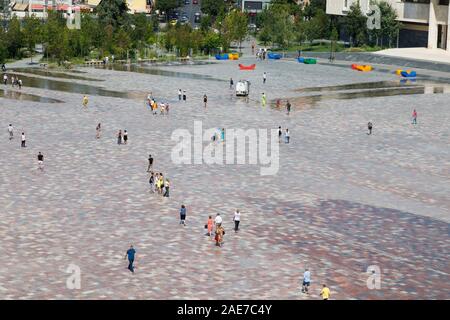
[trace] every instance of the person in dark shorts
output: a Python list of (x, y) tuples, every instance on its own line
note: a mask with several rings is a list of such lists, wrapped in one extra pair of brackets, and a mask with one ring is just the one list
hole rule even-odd
[(184, 227), (185, 226), (186, 214), (186, 208), (184, 204), (181, 206), (180, 213), (180, 225), (181, 223)]
[(38, 161), (38, 169), (43, 170), (43, 167), (44, 157), (41, 152), (39, 152), (37, 157)]
[(207, 107), (207, 103), (208, 99), (206, 94), (204, 94), (203, 99), (205, 109)]
[(287, 115), (289, 115), (291, 110), (291, 104), (289, 100), (287, 100), (286, 108), (287, 110)]
[(303, 277), (302, 288), (302, 292), (305, 293), (309, 294), (309, 292), (308, 292), (311, 280), (311, 278), (310, 271), (306, 267)]
[(187, 91), (183, 90), (183, 101), (186, 102), (187, 98), (186, 92)]
[(125, 258), (126, 259), (128, 258), (129, 263), (128, 268), (133, 274), (134, 272), (134, 265), (135, 256), (136, 252), (132, 244), (129, 249), (128, 249), (126, 253)]
[(150, 172), (153, 168), (153, 162), (154, 160), (152, 156), (151, 155), (150, 153), (148, 160), (149, 164), (148, 162), (148, 167), (147, 172)]
[(25, 134), (26, 133), (22, 132), (21, 137), (21, 147), (25, 148), (26, 146), (26, 139)]
[(279, 125), (278, 132), (279, 143), (281, 143), (282, 133), (281, 125), (280, 127)]
[(123, 137), (124, 144), (127, 144), (128, 136), (127, 130), (124, 130)]
[(371, 135), (372, 134), (372, 130), (373, 126), (372, 122), (368, 122), (368, 135)]

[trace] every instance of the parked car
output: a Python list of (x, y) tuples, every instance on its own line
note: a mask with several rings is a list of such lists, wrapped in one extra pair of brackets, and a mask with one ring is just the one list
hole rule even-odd
[(194, 21), (196, 23), (200, 23), (201, 21), (201, 15), (198, 11), (196, 14), (195, 12)]
[(236, 92), (236, 96), (248, 96), (250, 92), (250, 81), (246, 80), (241, 80), (236, 83), (235, 92)]

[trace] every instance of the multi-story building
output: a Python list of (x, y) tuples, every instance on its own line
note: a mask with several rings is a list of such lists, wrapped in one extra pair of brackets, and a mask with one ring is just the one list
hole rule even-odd
[[(398, 15), (398, 19), (401, 23), (401, 29), (399, 35), (399, 47), (427, 47), (431, 49), (440, 48), (450, 51), (450, 17), (449, 0), (384, 0), (392, 5)], [(369, 8), (371, 0), (327, 0), (326, 13), (332, 15), (338, 15), (342, 16), (348, 13), (351, 5), (355, 2), (359, 1), (363, 13), (368, 13), (372, 11)]]
[[(48, 10), (56, 10), (66, 14), (72, 10), (91, 11), (102, 1), (100, 0), (7, 0), (10, 2), (11, 16), (15, 16), (22, 18), (28, 15), (34, 15), (37, 17), (41, 18), (45, 17), (45, 12)], [(131, 13), (150, 13), (152, 8), (154, 5), (154, 0), (126, 0)]]

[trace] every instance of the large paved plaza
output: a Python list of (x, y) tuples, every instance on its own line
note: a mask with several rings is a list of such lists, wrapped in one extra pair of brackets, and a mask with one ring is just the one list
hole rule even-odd
[[(238, 63), (251, 64), (254, 58), (244, 58), (240, 61), (219, 61), (212, 64), (156, 67), (160, 72), (142, 73), (85, 68), (75, 75), (104, 81), (57, 78), (34, 74), (28, 77), (101, 87), (106, 91), (129, 92), (130, 98), (90, 94), (88, 110), (81, 107), (83, 94), (53, 90), (51, 86), (27, 87), (27, 79), (21, 92), (64, 101), (55, 103), (0, 98), (0, 257), (0, 299), (317, 299), (323, 282), (331, 288), (332, 299), (448, 299), (450, 292), (449, 264), (450, 242), (450, 160), (450, 93), (399, 95), (352, 99), (310, 98), (304, 96), (328, 94), (297, 89), (361, 83), (399, 83), (398, 76), (385, 72), (361, 73), (342, 67), (324, 64), (306, 65), (290, 60), (257, 62), (256, 71), (238, 71)], [(170, 158), (176, 142), (170, 139), (173, 131), (182, 128), (193, 132), (194, 121), (202, 121), (203, 128), (277, 129), (279, 125), (291, 131), (291, 144), (280, 143), (280, 168), (276, 175), (261, 176), (259, 165), (177, 165)], [(147, 169), (148, 154), (154, 155), (156, 170), (164, 173), (171, 181), (171, 196), (167, 199), (149, 192)], [(221, 212), (226, 232), (224, 246), (219, 248), (203, 233), (207, 217)], [(249, 102), (235, 97), (228, 83), (230, 78), (251, 80), (251, 93)], [(170, 114), (153, 116), (143, 102), (150, 90), (157, 100), (170, 102)], [(269, 100), (289, 98), (293, 100), (293, 110), (289, 116), (282, 110), (261, 106), (260, 95), (263, 91)], [(71, 263), (81, 268), (81, 290), (66, 288), (67, 269)], [(381, 289), (369, 290), (366, 285), (368, 265), (381, 268)], [(123, 255), (131, 243), (137, 250), (136, 273), (132, 276)], [(305, 267), (311, 269), (312, 283), (310, 296), (301, 293), (300, 284)], [(241, 231), (236, 234), (232, 231), (234, 211), (237, 207), (242, 212)], [(116, 133), (120, 129), (129, 131), (129, 144), (117, 146)], [(178, 224), (180, 204), (187, 205), (187, 225), (183, 227)], [(45, 156), (45, 171), (38, 171), (36, 156), (40, 150)], [(9, 142), (6, 128), (10, 122), (15, 126), (15, 138)], [(178, 88), (187, 90), (187, 102), (178, 102)], [(103, 129), (101, 140), (95, 140), (95, 127), (101, 121)], [(27, 134), (27, 148), (20, 148), (20, 130)], [(414, 107), (418, 113), (418, 125), (411, 125), (411, 114)], [(366, 135), (368, 120), (374, 123), (373, 136)], [(450, 74), (428, 72), (430, 77), (450, 78)], [(206, 92), (209, 99), (208, 108), (204, 109), (201, 99)], [(262, 73), (267, 71), (267, 84), (262, 83)]]

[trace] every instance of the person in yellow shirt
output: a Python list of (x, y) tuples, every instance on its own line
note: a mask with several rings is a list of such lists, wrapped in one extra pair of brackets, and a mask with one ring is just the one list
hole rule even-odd
[(323, 300), (329, 300), (330, 296), (330, 291), (328, 287), (327, 288), (326, 284), (323, 284), (323, 287), (320, 293), (321, 297), (322, 295)]
[(88, 102), (88, 98), (89, 97), (85, 96), (84, 95), (82, 103), (84, 107), (87, 107)]

